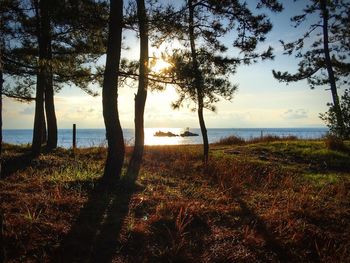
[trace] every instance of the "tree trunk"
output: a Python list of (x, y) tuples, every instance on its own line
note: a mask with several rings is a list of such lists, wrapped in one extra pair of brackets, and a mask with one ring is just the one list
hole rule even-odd
[(106, 60), (106, 65), (104, 75), (102, 96), (103, 114), (106, 130), (106, 134), (108, 145), (108, 151), (104, 174), (105, 178), (115, 179), (116, 180), (120, 178), (125, 152), (124, 141), (122, 129), (120, 123), (118, 111), (118, 75), (120, 60), (122, 33), (123, 0), (110, 0), (109, 34), (108, 38)]
[(34, 1), (36, 13), (37, 21), (37, 36), (39, 45), (39, 64), (37, 76), (37, 84), (36, 91), (35, 108), (34, 127), (33, 131), (32, 154), (35, 156), (40, 155), (43, 136), (44, 108), (44, 94), (48, 76), (47, 71), (47, 65), (49, 45), (49, 34), (48, 34), (50, 26), (49, 15), (48, 8), (49, 10), (49, 4), (47, 0)]
[(199, 69), (199, 66), (197, 58), (196, 47), (195, 43), (194, 24), (194, 8), (192, 0), (188, 0), (189, 12), (189, 34), (191, 51), (191, 55), (192, 59), (195, 85), (197, 95), (198, 111), (198, 115), (201, 132), (203, 139), (203, 158), (205, 163), (209, 162), (208, 161), (209, 150), (209, 146), (206, 126), (205, 124), (203, 112), (204, 106), (203, 100), (204, 96), (202, 89), (203, 85), (204, 85), (202, 75)]
[[(42, 126), (42, 144), (45, 144), (47, 141), (47, 134), (46, 123), (45, 114), (45, 110), (44, 112), (44, 116)], [(45, 101), (45, 93), (44, 95), (44, 103)]]
[[(45, 108), (47, 124), (47, 133), (48, 137), (47, 140), (47, 144), (46, 146), (48, 151), (50, 151), (56, 148), (57, 148), (57, 121), (55, 112), (54, 99), (53, 80), (52, 65), (47, 66), (49, 69), (46, 88), (45, 91)], [(51, 42), (50, 38), (49, 59), (52, 60)]]
[(4, 83), (3, 76), (3, 72), (2, 55), (2, 41), (0, 40), (1, 41), (0, 44), (0, 177), (1, 179), (2, 165), (2, 128), (2, 108), (3, 100), (2, 102), (3, 84)]
[(327, 1), (325, 0), (320, 0), (320, 6), (322, 14), (323, 24), (323, 42), (325, 58), (326, 65), (330, 84), (333, 103), (336, 115), (337, 125), (338, 130), (339, 129), (341, 137), (342, 135), (343, 137), (345, 130), (345, 129), (343, 117), (338, 96), (334, 72), (330, 56), (329, 45), (328, 26), (329, 12), (328, 14)]
[(146, 12), (145, 4), (144, 0), (137, 0), (137, 12), (139, 24), (140, 40), (140, 56), (139, 77), (138, 90), (135, 99), (135, 143), (131, 159), (130, 160), (127, 173), (127, 177), (132, 183), (136, 180), (140, 170), (144, 148), (144, 113), (146, 100), (147, 96), (148, 80), (148, 66), (149, 62), (148, 45), (148, 20)]

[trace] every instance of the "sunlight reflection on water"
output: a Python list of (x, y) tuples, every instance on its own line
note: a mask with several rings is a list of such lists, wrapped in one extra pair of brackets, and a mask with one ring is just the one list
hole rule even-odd
[[(291, 135), (305, 139), (313, 139), (322, 137), (327, 133), (328, 129), (326, 128), (208, 128), (208, 135), (209, 143), (213, 143), (218, 141), (222, 138), (233, 135), (248, 139), (256, 137), (260, 137), (262, 132), (264, 135), (287, 136)], [(198, 144), (203, 144), (200, 128), (190, 128), (189, 131), (200, 135), (199, 136), (181, 137), (182, 136), (170, 137), (159, 137), (154, 135), (157, 131), (170, 132), (179, 135), (187, 130), (183, 128), (145, 128), (145, 145), (175, 145)], [(104, 129), (77, 129), (77, 147), (107, 146)], [(4, 129), (3, 132), (3, 141), (7, 143), (18, 144), (26, 144), (31, 143), (33, 131), (29, 129), (22, 130)], [(68, 148), (72, 147), (72, 129), (58, 129), (58, 145), (61, 147)], [(123, 129), (124, 138), (126, 145), (134, 145), (134, 129)]]

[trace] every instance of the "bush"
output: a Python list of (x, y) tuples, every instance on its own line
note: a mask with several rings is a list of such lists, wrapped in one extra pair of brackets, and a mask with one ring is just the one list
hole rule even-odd
[(350, 139), (350, 92), (347, 88), (344, 92), (343, 96), (341, 96), (340, 104), (341, 112), (343, 118), (344, 124), (344, 131), (337, 122), (336, 114), (336, 110), (333, 104), (328, 104), (329, 108), (329, 109), (326, 113), (322, 114), (320, 114), (320, 118), (324, 121), (329, 128), (331, 134), (344, 139)]
[(330, 150), (340, 151), (344, 151), (346, 148), (346, 147), (342, 139), (337, 136), (330, 134), (324, 138), (325, 146)]
[(233, 135), (226, 137), (220, 139), (216, 144), (225, 145), (241, 145), (245, 144), (245, 140), (243, 138)]
[(268, 135), (261, 137), (257, 137), (249, 139), (248, 143), (264, 143), (268, 142), (283, 141), (288, 141), (295, 140), (299, 139), (297, 137), (292, 135), (286, 136), (285, 136)]

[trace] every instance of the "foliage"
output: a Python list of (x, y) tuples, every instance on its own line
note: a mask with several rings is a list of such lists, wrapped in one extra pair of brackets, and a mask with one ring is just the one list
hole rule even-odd
[[(66, 84), (75, 85), (91, 95), (97, 95), (90, 89), (90, 84), (96, 81), (96, 77), (91, 63), (96, 61), (105, 51), (106, 32), (105, 31), (107, 20), (106, 16), (107, 5), (103, 2), (97, 2), (89, 0), (84, 0), (79, 3), (62, 1), (50, 1), (49, 16), (51, 28), (50, 29), (50, 46), (51, 58), (48, 60), (41, 60), (40, 63), (44, 63), (47, 67), (52, 67), (54, 88), (58, 91)], [(8, 37), (5, 44), (4, 61), (4, 74), (11, 77), (12, 81), (8, 82), (5, 88), (4, 94), (16, 99), (23, 100), (31, 100), (35, 89), (36, 81), (35, 77), (39, 67), (44, 65), (39, 65), (38, 54), (38, 47), (39, 43), (37, 38), (39, 30), (35, 15), (36, 9), (34, 2), (26, 1), (22, 1), (17, 5), (17, 9), (14, 8), (10, 11), (16, 15), (13, 22), (8, 22), (6, 26), (13, 30), (11, 37)], [(79, 12), (79, 16), (75, 15)]]
[[(215, 112), (215, 108), (214, 104), (219, 101), (220, 97), (227, 100), (231, 100), (235, 91), (237, 90), (237, 86), (231, 84), (229, 80), (229, 76), (235, 69), (235, 65), (233, 64), (233, 60), (218, 54), (214, 55), (204, 48), (197, 51), (197, 57), (199, 64), (199, 69), (202, 75), (203, 86), (201, 86), (203, 98), (203, 107)], [(191, 101), (197, 102), (197, 93), (195, 80), (195, 74), (192, 69), (192, 60), (190, 52), (188, 52), (181, 50), (174, 50), (172, 55), (166, 61), (172, 66), (162, 72), (167, 75), (166, 71), (168, 70), (168, 74), (174, 81), (176, 90), (177, 90), (179, 97), (172, 105), (175, 109), (180, 108), (184, 101), (187, 99)]]
[[(154, 17), (159, 19), (154, 21), (154, 25), (159, 31), (153, 35), (154, 44), (158, 46), (165, 41), (177, 40), (182, 44), (182, 48), (173, 51), (166, 60), (173, 66), (163, 73), (170, 74), (179, 94), (179, 99), (172, 105), (178, 109), (187, 98), (198, 105), (198, 91), (204, 101), (204, 107), (210, 110), (215, 110), (215, 103), (221, 98), (231, 100), (237, 88), (229, 79), (230, 75), (234, 74), (238, 65), (243, 64), (250, 64), (256, 62), (260, 59), (264, 60), (273, 58), (271, 47), (259, 53), (257, 49), (258, 43), (265, 41), (265, 35), (271, 30), (272, 25), (264, 13), (255, 15), (246, 4), (236, 1), (202, 1), (193, 1), (193, 40), (196, 47), (194, 51), (198, 61), (198, 70), (193, 70), (193, 51), (190, 51), (189, 17), (190, 10), (188, 0), (178, 10), (171, 6), (154, 11)], [(241, 56), (233, 57), (226, 44), (221, 41), (222, 37), (230, 33), (234, 32), (232, 44), (235, 49)], [(267, 7), (274, 11), (282, 11), (282, 6), (276, 1), (262, 1), (257, 3), (259, 9)], [(198, 84), (196, 78), (200, 79), (200, 88)]]
[(226, 137), (220, 139), (216, 144), (223, 145), (244, 145), (246, 142), (243, 138), (233, 135)]
[[(287, 82), (293, 82), (306, 79), (309, 85), (312, 89), (329, 83), (329, 77), (327, 73), (327, 66), (325, 60), (325, 51), (323, 45), (323, 41), (324, 35), (322, 31), (323, 21), (323, 16), (319, 0), (309, 0), (302, 14), (292, 17), (291, 20), (295, 27), (309, 26), (305, 33), (294, 41), (290, 42), (281, 41), (284, 48), (285, 54), (290, 55), (295, 54), (295, 58), (300, 59), (298, 66), (298, 72), (294, 74), (287, 72), (273, 71), (274, 77), (280, 81)], [(349, 68), (350, 66), (349, 62), (350, 47), (347, 41), (350, 35), (350, 24), (349, 15), (350, 5), (349, 1), (339, 0), (327, 1), (327, 9), (329, 14), (328, 19), (329, 49), (333, 67), (335, 71), (337, 85), (339, 87), (347, 85), (350, 72)]]
[(339, 151), (343, 151), (347, 148), (346, 147), (342, 139), (341, 140), (338, 136), (332, 135), (327, 135), (324, 139), (327, 149), (332, 150)]
[(333, 104), (329, 104), (329, 109), (326, 113), (322, 114), (320, 114), (320, 118), (326, 123), (329, 128), (331, 133), (335, 135), (344, 139), (349, 139), (350, 137), (350, 92), (347, 88), (341, 98), (340, 103), (341, 112), (343, 117), (345, 128), (345, 132), (342, 132), (339, 128), (339, 126), (337, 122), (336, 113), (335, 109)]

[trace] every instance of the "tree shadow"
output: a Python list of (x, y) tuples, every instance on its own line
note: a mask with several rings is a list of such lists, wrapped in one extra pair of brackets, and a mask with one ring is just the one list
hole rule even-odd
[(32, 154), (29, 152), (25, 152), (20, 155), (7, 158), (2, 160), (1, 176), (0, 178), (5, 178), (9, 176), (18, 171), (24, 170), (31, 165), (34, 158)]
[(263, 238), (266, 243), (266, 247), (275, 254), (280, 262), (299, 262), (291, 255), (286, 248), (284, 248), (271, 232), (266, 224), (262, 218), (257, 214), (240, 198), (234, 199), (237, 201), (241, 208), (242, 213), (241, 218), (246, 217), (245, 218), (250, 220), (250, 223), (254, 225), (255, 229)]
[(118, 248), (119, 240), (119, 235), (124, 219), (128, 213), (129, 209), (129, 202), (133, 194), (137, 190), (135, 185), (127, 185), (115, 182), (107, 181), (100, 181), (89, 196), (87, 202), (80, 212), (78, 218), (68, 233), (64, 238), (55, 253), (52, 261), (57, 262), (111, 262)]

